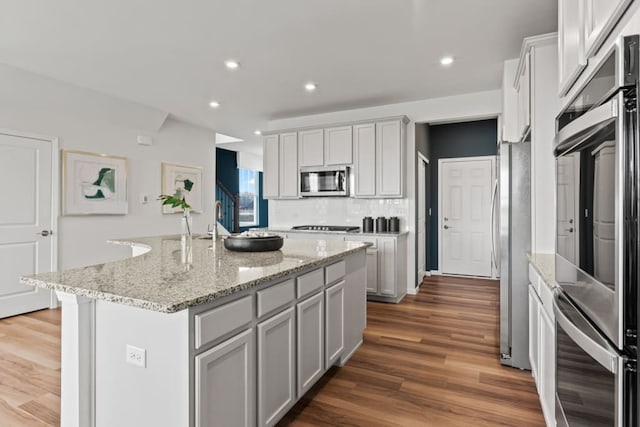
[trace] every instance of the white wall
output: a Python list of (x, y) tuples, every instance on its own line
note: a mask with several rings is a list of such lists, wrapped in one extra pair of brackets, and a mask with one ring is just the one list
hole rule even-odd
[[(202, 233), (212, 220), (215, 174), (215, 160), (214, 131), (195, 126), (167, 116), (164, 112), (81, 88), (0, 64), (0, 128), (59, 138), (60, 148), (119, 155), (129, 158), (128, 184), (129, 214), (124, 216), (60, 217), (58, 225), (59, 269), (65, 269), (108, 261), (125, 256), (127, 249), (105, 244), (107, 239), (113, 238), (180, 233), (179, 217), (175, 215), (162, 215), (156, 198), (161, 192), (161, 161), (167, 161), (204, 167), (204, 182), (212, 184), (204, 187), (204, 214), (194, 214), (194, 230)], [(140, 134), (153, 136), (154, 146), (139, 146), (135, 138)], [(145, 205), (139, 203), (140, 193), (149, 194), (150, 202)]]
[[(414, 271), (416, 262), (415, 221), (415, 123), (423, 123), (452, 122), (473, 119), (496, 117), (501, 113), (502, 95), (501, 89), (449, 97), (409, 102), (366, 108), (333, 112), (271, 121), (268, 125), (268, 130), (275, 130), (308, 126), (318, 126), (328, 124), (393, 116), (406, 115), (410, 120), (407, 131), (406, 192), (407, 198), (396, 205), (397, 200), (389, 200), (361, 202), (348, 199), (328, 199), (324, 202), (303, 201), (282, 201), (270, 200), (269, 205), (269, 225), (288, 226), (322, 221), (321, 213), (328, 213), (330, 219), (337, 225), (354, 223), (358, 224), (364, 215), (389, 216), (397, 212), (402, 218), (402, 228), (409, 231), (407, 254), (408, 290), (413, 291), (416, 287)], [(370, 208), (371, 212), (367, 213), (365, 208)]]

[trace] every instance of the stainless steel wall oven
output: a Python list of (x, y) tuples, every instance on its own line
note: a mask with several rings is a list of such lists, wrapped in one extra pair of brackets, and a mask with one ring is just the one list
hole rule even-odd
[(638, 426), (637, 403), (638, 293), (640, 254), (638, 233), (640, 144), (637, 109), (640, 50), (638, 36), (623, 37), (601, 63), (578, 94), (556, 120), (557, 129), (555, 145), (557, 194), (556, 263), (556, 279), (561, 287), (555, 294), (557, 379), (556, 386), (557, 418), (559, 426)]

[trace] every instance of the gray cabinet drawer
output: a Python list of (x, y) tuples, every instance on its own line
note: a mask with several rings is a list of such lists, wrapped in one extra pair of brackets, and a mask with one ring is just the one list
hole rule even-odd
[(326, 281), (325, 282), (327, 285), (335, 282), (340, 279), (344, 278), (346, 274), (346, 265), (344, 259), (338, 262), (325, 267), (325, 273), (326, 271), (325, 277)]
[(302, 275), (297, 278), (297, 297), (302, 298), (315, 292), (323, 288), (324, 284), (324, 269), (320, 268), (313, 271)]
[(195, 347), (198, 349), (233, 331), (245, 326), (250, 323), (253, 317), (253, 311), (252, 296), (247, 296), (240, 299), (202, 313), (195, 315)]
[(294, 283), (292, 279), (257, 292), (257, 310), (258, 318), (279, 308), (284, 306), (294, 300), (295, 297), (294, 292)]

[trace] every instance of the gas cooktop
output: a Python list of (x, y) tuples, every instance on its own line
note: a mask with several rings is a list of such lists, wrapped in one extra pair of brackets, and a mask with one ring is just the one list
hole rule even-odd
[(292, 227), (292, 230), (307, 231), (316, 231), (321, 232), (325, 231), (338, 232), (357, 232), (361, 229), (356, 226), (339, 226), (317, 225), (303, 225), (297, 226)]

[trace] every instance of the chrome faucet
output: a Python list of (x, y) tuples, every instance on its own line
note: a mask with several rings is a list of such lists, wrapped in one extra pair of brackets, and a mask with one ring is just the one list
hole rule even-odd
[(218, 200), (216, 200), (214, 204), (214, 220), (212, 232), (212, 240), (214, 240), (215, 241), (218, 237), (218, 220), (223, 218), (222, 203)]

